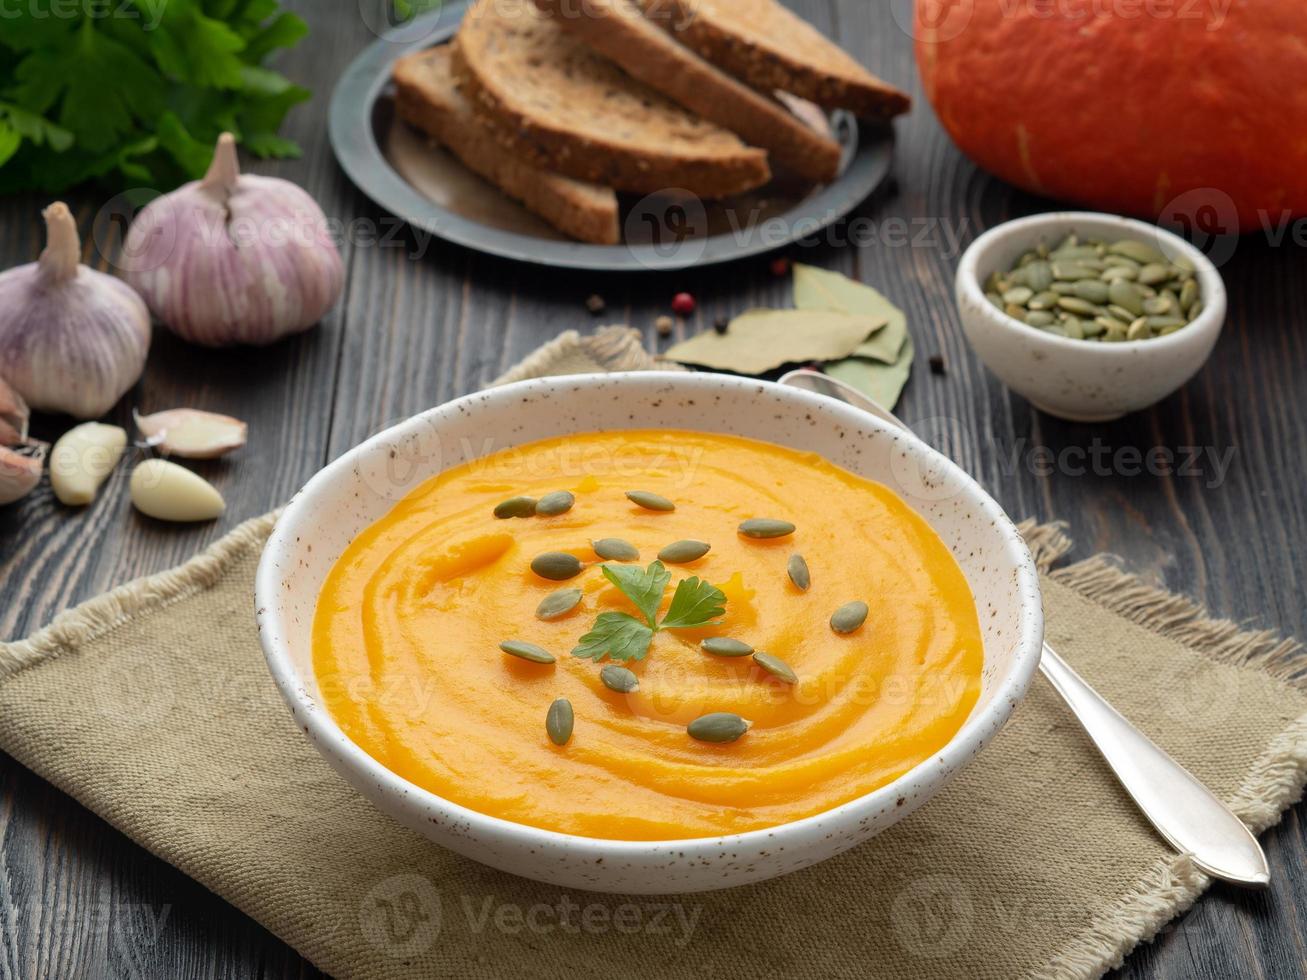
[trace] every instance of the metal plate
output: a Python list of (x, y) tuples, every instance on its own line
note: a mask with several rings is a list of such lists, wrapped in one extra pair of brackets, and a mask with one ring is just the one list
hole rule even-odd
[(387, 32), (350, 64), (333, 92), (329, 116), (329, 135), (336, 157), (349, 178), (376, 203), (398, 217), (445, 240), (494, 255), (547, 266), (610, 271), (669, 270), (720, 263), (760, 254), (809, 238), (848, 214), (882, 182), (892, 166), (893, 127), (861, 125), (847, 113), (837, 112), (830, 117), (831, 131), (845, 149), (840, 177), (831, 184), (795, 194), (778, 181), (746, 196), (707, 204), (690, 195), (621, 196), (625, 243), (611, 247), (570, 241), (542, 228), (530, 233), (459, 211), (421, 192), (400, 173), (385, 150), (394, 120), (390, 75), (393, 62), (406, 54), (447, 41), (455, 32), (470, 3), (463, 0)]

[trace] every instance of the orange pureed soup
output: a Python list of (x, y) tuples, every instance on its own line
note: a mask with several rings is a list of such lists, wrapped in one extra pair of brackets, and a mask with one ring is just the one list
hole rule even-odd
[[(888, 488), (849, 473), (816, 455), (726, 435), (660, 430), (589, 434), (532, 443), (451, 469), (419, 487), (348, 546), (323, 585), (313, 627), (315, 669), (325, 703), (346, 734), (386, 767), (421, 787), (470, 809), (531, 826), (589, 837), (631, 840), (695, 838), (765, 828), (824, 811), (874, 790), (932, 756), (958, 732), (981, 689), (982, 643), (973, 596), (954, 558), (932, 529)], [(656, 631), (642, 659), (623, 662), (640, 680), (637, 691), (618, 694), (600, 681), (601, 662), (571, 655), (604, 611), (642, 616), (628, 597), (605, 577), (590, 542), (623, 538), (641, 553), (628, 567), (644, 569), (669, 543), (692, 538), (712, 545), (707, 555), (686, 565), (670, 564), (663, 613), (680, 581), (695, 576), (721, 589), (726, 601), (715, 626)], [(496, 519), (495, 505), (518, 494), (537, 498), (561, 489), (576, 495), (572, 509), (555, 516)], [(789, 664), (798, 680), (788, 684), (748, 657), (713, 656), (699, 646), (706, 637), (734, 637)], [(725, 744), (697, 741), (686, 725), (712, 711), (734, 713), (752, 723), (742, 738)], [(530, 569), (535, 556), (568, 551), (587, 566), (569, 581), (547, 581)], [(571, 739), (560, 747), (546, 734), (545, 715), (558, 697), (571, 701), (575, 720)], [(537, 619), (537, 604), (562, 587), (582, 590), (580, 605), (556, 621)], [(793, 522), (796, 531), (785, 537), (755, 540), (737, 531), (742, 521), (761, 517)], [(864, 625), (847, 635), (833, 631), (831, 613), (854, 599), (870, 607)], [(500, 652), (504, 640), (526, 641), (553, 653), (556, 663), (532, 663)], [(676, 503), (671, 513), (642, 509), (624, 495), (629, 490), (652, 491)], [(797, 552), (807, 561), (811, 586), (804, 592), (787, 576), (787, 562)]]

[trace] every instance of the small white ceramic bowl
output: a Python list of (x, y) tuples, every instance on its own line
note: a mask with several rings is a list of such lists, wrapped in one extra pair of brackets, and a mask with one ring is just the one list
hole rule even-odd
[[(956, 276), (956, 296), (965, 335), (981, 359), (1006, 385), (1049, 414), (1069, 420), (1087, 422), (1107, 421), (1151, 405), (1177, 390), (1203, 366), (1218, 339), (1226, 314), (1226, 291), (1218, 270), (1204, 254), (1181, 238), (1152, 224), (1108, 214), (1089, 212), (1057, 212), (1008, 221), (982, 234), (963, 254)], [(1025, 325), (996, 309), (986, 298), (983, 284), (993, 271), (1007, 272), (1022, 254), (1043, 239), (1052, 245), (1073, 231), (1083, 239), (1137, 239), (1155, 246), (1169, 257), (1186, 257), (1195, 267), (1204, 306), (1196, 321), (1163, 338), (1115, 343), (1092, 343), (1060, 337)]]
[[(268, 665), (298, 725), (334, 767), (378, 808), (437, 843), (493, 867), (568, 888), (651, 894), (713, 889), (766, 879), (826, 859), (886, 829), (929, 799), (994, 736), (1026, 691), (1039, 662), (1043, 625), (1038, 575), (1023, 539), (996, 503), (959, 469), (920, 440), (844, 403), (776, 384), (711, 374), (631, 373), (534, 380), (474, 394), (431, 410), (375, 436), (328, 465), (289, 503), (266, 546), (255, 581), (259, 630)], [(385, 768), (345, 736), (321, 703), (312, 664), (311, 623), (323, 578), (346, 546), (420, 483), (449, 467), (515, 445), (571, 433), (646, 427), (675, 428), (731, 433), (822, 454), (835, 463), (893, 488), (930, 523), (955, 555), (976, 598), (984, 637), (983, 689), (978, 704), (954, 738), (937, 754), (893, 783), (830, 811), (772, 828), (724, 837), (648, 842), (591, 839), (533, 828), (476, 812), (421, 789)]]

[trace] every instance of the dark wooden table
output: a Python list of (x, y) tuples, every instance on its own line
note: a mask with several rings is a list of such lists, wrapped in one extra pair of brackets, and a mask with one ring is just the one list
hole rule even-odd
[[(864, 238), (857, 246), (819, 245), (791, 253), (873, 283), (906, 310), (917, 344), (917, 366), (900, 410), (976, 476), (1013, 515), (1068, 520), (1079, 558), (1106, 549), (1122, 554), (1130, 568), (1203, 601), (1216, 613), (1307, 637), (1302, 555), (1307, 552), (1307, 333), (1297, 312), (1307, 308), (1302, 248), (1248, 236), (1224, 267), (1232, 312), (1214, 357), (1194, 382), (1153, 410), (1105, 426), (1072, 425), (1039, 414), (986, 373), (964, 344), (951, 296), (957, 244), (1008, 218), (1051, 207), (980, 173), (950, 144), (919, 92), (910, 39), (898, 25), (906, 1), (804, 0), (794, 5), (883, 76), (915, 92), (916, 110), (899, 124), (895, 177), (856, 213)], [(325, 114), (333, 79), (373, 37), (356, 4), (300, 1), (313, 33), (281, 66), (316, 95), (292, 115), (288, 130), (305, 148), (302, 160), (256, 168), (298, 181), (351, 230), (343, 250), (349, 273), (346, 297), (316, 331), (269, 349), (210, 353), (158, 332), (145, 377), (112, 417), (127, 426), (131, 407), (201, 406), (249, 420), (252, 443), (229, 462), (204, 467), (229, 501), (224, 520), (196, 528), (164, 526), (138, 518), (127, 503), (125, 466), (86, 512), (67, 512), (44, 490), (0, 514), (0, 638), (21, 638), (67, 608), (120, 583), (176, 565), (241, 521), (282, 503), (323, 464), (390, 422), (476, 388), (563, 329), (594, 325), (583, 303), (592, 292), (607, 297), (607, 320), (631, 322), (655, 342), (653, 323), (677, 290), (692, 290), (701, 303), (690, 330), (754, 305), (787, 303), (786, 283), (770, 274), (767, 259), (668, 275), (607, 276), (553, 271), (496, 260), (414, 235), (376, 208), (342, 176), (326, 143)], [(69, 977), (293, 977), (319, 974), (277, 939), (9, 759), (0, 755), (0, 980)], [(1265, 836), (1274, 876), (1271, 891), (1256, 894), (1218, 887), (1125, 964), (1125, 977), (1302, 976), (1307, 958), (1307, 858), (1301, 805)], [(38, 198), (0, 200), (0, 263), (31, 260), (41, 246)], [(1130, 454), (1156, 447), (1201, 454), (1201, 474), (1135, 475)], [(1095, 449), (1122, 463), (1109, 472), (1049, 471), (1043, 450)], [(87, 233), (105, 200), (85, 193), (69, 199)], [(926, 361), (942, 354), (948, 373), (932, 376)], [(38, 420), (39, 435), (56, 436), (58, 420)]]

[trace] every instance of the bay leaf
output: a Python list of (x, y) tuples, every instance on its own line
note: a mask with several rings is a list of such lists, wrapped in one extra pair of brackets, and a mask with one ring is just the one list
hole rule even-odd
[(750, 375), (758, 375), (791, 363), (822, 362), (847, 358), (871, 335), (886, 325), (883, 317), (832, 311), (757, 309), (737, 316), (723, 335), (709, 329), (673, 347), (663, 355), (668, 359), (687, 364)]
[(871, 359), (859, 357), (850, 357), (823, 365), (823, 372), (854, 387), (872, 399), (884, 409), (892, 412), (910, 375), (914, 351), (911, 337), (907, 335), (900, 354), (893, 364), (888, 364)]
[(872, 358), (890, 364), (895, 362), (902, 349), (907, 330), (906, 315), (878, 291), (867, 285), (836, 272), (802, 264), (796, 264), (793, 268), (794, 301), (797, 308), (812, 310), (828, 310), (883, 318), (886, 322), (885, 328), (869, 338), (858, 352), (858, 356)]

